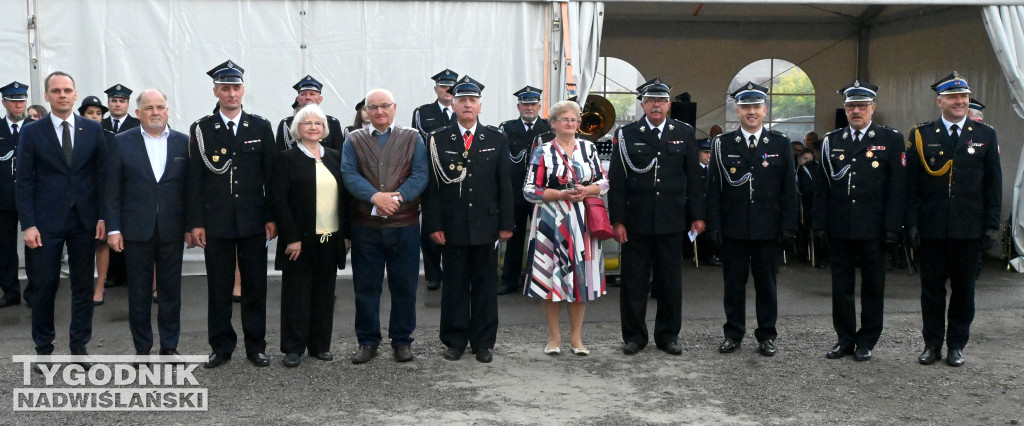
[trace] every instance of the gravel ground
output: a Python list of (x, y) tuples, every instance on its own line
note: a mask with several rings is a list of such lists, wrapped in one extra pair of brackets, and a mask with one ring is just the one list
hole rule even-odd
[[(501, 296), (501, 323), (493, 364), (480, 364), (469, 354), (454, 363), (440, 357), (443, 347), (436, 338), (438, 292), (421, 291), (414, 362), (401, 364), (392, 361), (390, 349), (382, 345), (381, 356), (362, 366), (347, 362), (353, 348), (350, 283), (340, 279), (335, 326), (335, 362), (323, 362), (306, 356), (299, 368), (287, 369), (280, 364), (276, 298), (268, 308), (268, 351), (274, 362), (270, 368), (255, 368), (245, 360), (240, 347), (227, 365), (214, 370), (197, 369), (196, 379), (209, 390), (210, 411), (197, 413), (109, 412), (12, 412), (11, 392), (22, 383), (21, 364), (0, 363), (2, 424), (254, 424), (277, 423), (376, 424), (793, 424), (808, 425), (831, 424), (1021, 424), (1024, 420), (1024, 278), (1003, 272), (993, 263), (979, 282), (978, 310), (964, 368), (916, 364), (921, 347), (919, 312), (914, 307), (916, 278), (890, 273), (887, 294), (886, 328), (870, 362), (824, 359), (824, 353), (833, 342), (828, 287), (821, 288), (828, 272), (801, 267), (783, 268), (780, 278), (779, 354), (771, 359), (758, 355), (750, 332), (739, 352), (725, 356), (716, 352), (721, 339), (720, 269), (688, 270), (684, 328), (679, 340), (685, 348), (682, 356), (671, 356), (650, 346), (634, 357), (621, 354), (617, 311), (618, 289), (589, 306), (583, 336), (592, 353), (588, 358), (569, 354), (567, 341), (560, 356), (541, 354), (547, 336), (537, 304), (520, 296)], [(108, 303), (97, 309), (91, 354), (131, 354), (122, 289), (110, 289)], [(205, 281), (189, 277), (184, 286), (190, 291), (183, 313), (182, 353), (205, 355)], [(0, 358), (32, 352), (27, 308), (0, 309)], [(58, 353), (66, 353), (67, 300), (58, 306)], [(271, 296), (279, 293), (279, 281), (271, 279)]]

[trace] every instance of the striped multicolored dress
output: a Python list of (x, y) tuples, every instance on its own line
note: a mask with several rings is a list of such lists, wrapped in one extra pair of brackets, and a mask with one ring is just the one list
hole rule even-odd
[[(593, 300), (605, 294), (604, 267), (601, 241), (590, 236), (586, 228), (584, 203), (561, 200), (548, 202), (542, 201), (542, 195), (547, 188), (560, 190), (573, 187), (577, 182), (583, 185), (597, 184), (603, 196), (608, 191), (608, 182), (594, 146), (590, 141), (577, 139), (576, 147), (570, 155), (564, 152), (555, 141), (543, 144), (532, 152), (529, 170), (524, 182), (523, 193), (528, 202), (535, 203), (529, 238), (531, 242), (528, 258), (528, 274), (524, 292), (527, 296), (553, 301), (579, 302)], [(572, 163), (575, 174), (566, 167), (566, 160)]]

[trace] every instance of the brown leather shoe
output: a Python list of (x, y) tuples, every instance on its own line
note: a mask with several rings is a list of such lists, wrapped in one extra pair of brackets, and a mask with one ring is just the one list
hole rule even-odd
[(400, 362), (407, 362), (413, 360), (413, 355), (411, 351), (411, 348), (408, 344), (403, 346), (398, 346), (394, 348), (394, 357), (395, 361)]
[(353, 364), (359, 364), (364, 363), (370, 361), (373, 357), (377, 356), (377, 346), (372, 346), (360, 345), (356, 352), (352, 356), (351, 360)]

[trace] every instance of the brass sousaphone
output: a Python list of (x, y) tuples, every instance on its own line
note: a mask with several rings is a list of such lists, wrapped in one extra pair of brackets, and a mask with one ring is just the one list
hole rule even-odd
[(589, 94), (583, 106), (580, 125), (577, 133), (589, 140), (595, 142), (609, 132), (614, 125), (616, 115), (614, 107), (605, 97), (599, 95)]

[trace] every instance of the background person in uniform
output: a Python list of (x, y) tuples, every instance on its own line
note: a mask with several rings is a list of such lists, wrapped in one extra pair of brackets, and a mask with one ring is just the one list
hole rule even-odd
[(150, 89), (141, 93), (136, 100), (141, 127), (118, 134), (109, 151), (106, 181), (105, 205), (108, 230), (107, 242), (113, 251), (124, 254), (127, 272), (129, 325), (137, 355), (149, 355), (153, 345), (151, 288), (155, 278), (159, 292), (157, 319), (160, 343), (159, 355), (176, 355), (180, 332), (180, 319), (183, 242), (192, 243), (185, 226), (185, 186), (188, 169), (188, 137), (183, 133), (170, 129), (167, 123), (169, 112), (165, 95), (158, 90)]
[[(697, 236), (696, 243), (699, 265), (721, 266), (722, 264), (718, 256), (719, 249), (711, 238), (709, 233), (702, 232)], [(699, 158), (701, 169), (699, 182), (701, 197), (703, 199), (707, 189), (708, 179), (710, 172), (710, 167), (711, 143), (710, 139), (704, 139), (699, 142), (700, 153)], [(711, 138), (721, 134), (721, 128), (716, 125), (712, 127)], [(687, 253), (688, 248), (693, 247), (688, 238), (686, 238), (683, 243), (684, 249), (684, 253)], [(691, 223), (695, 220), (689, 218)], [(688, 250), (692, 252), (693, 248)]]
[(29, 107), (27, 111), (28, 111), (28, 115), (33, 121), (38, 120), (43, 117), (50, 113), (48, 111), (43, 105), (36, 104)]
[[(833, 324), (838, 340), (825, 355), (833, 360), (853, 353), (855, 361), (868, 361), (883, 329), (886, 248), (898, 245), (904, 220), (906, 196), (906, 175), (902, 133), (872, 121), (878, 86), (866, 81), (855, 80), (838, 91), (845, 97), (844, 108), (849, 126), (831, 131), (824, 139), (821, 163), (814, 180), (813, 229), (820, 239), (827, 238), (831, 255)], [(857, 329), (855, 294), (857, 265), (861, 273), (861, 329)]]
[[(813, 261), (813, 267), (824, 268), (827, 262), (827, 238), (822, 234), (819, 238), (815, 236), (812, 230), (815, 176), (819, 167), (814, 159), (815, 153), (810, 150), (804, 150), (797, 158), (797, 181), (799, 220), (799, 229), (796, 242), (797, 254), (802, 261)], [(813, 249), (814, 253), (809, 252)]]
[[(969, 340), (970, 328), (975, 313), (974, 295), (979, 253), (985, 252), (1000, 238), (1001, 170), (996, 132), (990, 126), (967, 119), (970, 89), (967, 80), (955, 72), (931, 86), (937, 93), (936, 103), (941, 113), (940, 119), (914, 126), (908, 135), (907, 224), (908, 234), (921, 265), (920, 274), (922, 289), (921, 300), (925, 348), (917, 360), (922, 364), (932, 364), (942, 358), (942, 346), (944, 339), (948, 350), (946, 361), (949, 366), (964, 365), (963, 350)], [(948, 280), (950, 289), (947, 313), (946, 284)]]
[(530, 297), (539, 298), (547, 320), (549, 339), (544, 348), (544, 354), (559, 354), (561, 341), (559, 322), (561, 302), (565, 302), (569, 317), (571, 351), (578, 355), (587, 355), (590, 351), (582, 343), (582, 325), (587, 301), (592, 301), (605, 294), (604, 263), (601, 240), (591, 236), (585, 220), (584, 198), (604, 195), (608, 189), (608, 182), (593, 142), (575, 137), (580, 123), (581, 108), (575, 101), (561, 101), (552, 106), (550, 113), (554, 123), (555, 140), (541, 145), (530, 156), (528, 172), (521, 192), (526, 200), (535, 205), (536, 212), (529, 231), (532, 244), (529, 279), (525, 294)]
[[(308, 74), (292, 87), (298, 92), (293, 105), (293, 109), (304, 107), (311, 104), (319, 105), (323, 102), (322, 90), (323, 84), (318, 81)], [(327, 115), (327, 130), (320, 132), (324, 135), (321, 144), (325, 147), (340, 151), (344, 138), (341, 123), (337, 118)], [(277, 134), (275, 142), (277, 150), (282, 151), (295, 146), (299, 142), (291, 137), (290, 131), (295, 116), (291, 116), (282, 120), (277, 127)]]
[[(22, 296), (18, 276), (19, 262), (17, 250), (19, 241), (18, 216), (15, 195), (15, 178), (18, 141), (24, 125), (35, 121), (27, 116), (26, 108), (28, 85), (15, 81), (0, 88), (0, 94), (5, 113), (4, 119), (0, 121), (0, 290), (2, 294), (0, 301), (0, 308), (21, 304)], [(31, 293), (29, 284), (25, 291), (25, 301), (29, 300)], [(26, 265), (30, 264), (27, 257), (31, 251), (26, 247)]]
[(337, 270), (345, 266), (348, 231), (348, 215), (345, 209), (346, 194), (341, 179), (341, 154), (336, 150), (322, 146), (320, 141), (331, 136), (327, 117), (317, 104), (308, 104), (295, 115), (290, 131), (296, 147), (279, 154), (275, 161), (275, 171), (271, 180), (271, 202), (279, 233), (275, 268), (283, 271), (281, 291), (281, 349), (286, 367), (297, 367), (304, 352), (323, 361), (333, 360), (330, 346), (332, 333)]
[(358, 129), (366, 127), (371, 124), (368, 116), (365, 110), (365, 98), (357, 103), (355, 107), (355, 115), (353, 119), (353, 124), (344, 128), (342, 131), (342, 142), (347, 139), (348, 135)]
[(429, 179), (426, 149), (416, 129), (400, 127), (393, 122), (398, 109), (393, 94), (385, 89), (374, 89), (367, 94), (365, 110), (371, 122), (369, 127), (356, 129), (347, 138), (343, 148), (341, 170), (345, 185), (351, 195), (350, 209), (351, 215), (352, 269), (356, 308), (355, 331), (359, 346), (351, 361), (357, 364), (367, 362), (377, 354), (377, 348), (382, 338), (380, 330), (380, 300), (385, 270), (391, 298), (388, 332), (396, 362), (412, 361), (412, 334), (416, 325), (416, 293), (419, 274), (420, 226), (418, 222), (421, 198)]
[(106, 233), (100, 210), (102, 177), (106, 143), (100, 124), (73, 114), (73, 107), (77, 97), (74, 80), (66, 73), (55, 71), (45, 78), (45, 97), (54, 113), (26, 126), (21, 132), (18, 148), (18, 164), (16, 170), (16, 195), (18, 211), (25, 243), (34, 252), (31, 273), (35, 282), (32, 304), (32, 334), (38, 355), (50, 355), (54, 348), (54, 302), (60, 280), (61, 259), (66, 244), (70, 271), (71, 317), (69, 346), (72, 355), (87, 355), (86, 346), (91, 338), (93, 306), (91, 299), (95, 240), (105, 239)]
[[(511, 182), (515, 189), (524, 183), (531, 156), (531, 145), (537, 136), (551, 130), (549, 122), (539, 116), (542, 89), (527, 86), (512, 94), (518, 99), (517, 108), (520, 113), (518, 118), (501, 123), (499, 127), (508, 140), (511, 164)], [(533, 206), (526, 198), (517, 193), (513, 197), (514, 201), (513, 214), (515, 229), (511, 238), (507, 241), (501, 275), (501, 280), (497, 292), (500, 295), (513, 293), (519, 290), (523, 281), (521, 277), (524, 247), (527, 234), (531, 232), (528, 223)]]
[[(130, 98), (132, 90), (120, 84), (116, 84), (103, 92), (107, 95), (107, 104), (110, 114), (109, 118), (101, 120), (104, 130), (117, 134), (140, 126), (140, 120), (128, 114)], [(126, 264), (124, 254), (116, 251), (109, 251), (105, 243), (102, 250), (107, 251), (106, 279), (98, 282), (96, 291), (94, 293), (94, 301), (96, 301), (96, 293), (100, 296), (98, 304), (103, 304), (103, 291), (106, 286), (114, 287), (125, 285), (126, 281)], [(113, 137), (108, 137), (108, 141), (113, 141)]]
[[(111, 251), (105, 240), (96, 241), (95, 266), (97, 274), (96, 283), (93, 293), (93, 302), (94, 306), (99, 306), (104, 303), (105, 287), (110, 267), (110, 259)], [(79, 106), (78, 111), (82, 117), (99, 123), (103, 123), (103, 117), (109, 109), (103, 104), (97, 96), (87, 96)], [(114, 142), (115, 135), (111, 130), (103, 129), (106, 151), (109, 155), (109, 149)]]
[[(459, 75), (453, 71), (446, 69), (431, 77), (435, 82), (433, 89), (436, 95), (436, 101), (418, 107), (413, 111), (412, 126), (419, 130), (424, 141), (428, 140), (430, 133), (438, 129), (447, 127), (455, 123), (456, 119), (452, 105), (453, 97), (450, 90), (458, 79)], [(443, 276), (442, 269), (442, 250), (423, 229), (421, 237), (421, 245), (424, 273), (428, 290), (436, 290), (440, 288)]]
[(208, 333), (212, 352), (205, 367), (214, 368), (229, 360), (235, 348), (237, 337), (231, 322), (232, 310), (231, 297), (236, 261), (241, 274), (241, 319), (247, 358), (256, 366), (268, 366), (271, 359), (265, 354), (267, 271), (267, 246), (277, 233), (267, 196), (276, 151), (271, 125), (265, 118), (242, 111), (242, 99), (245, 93), (242, 68), (229, 60), (208, 71), (214, 82), (213, 93), (219, 100), (219, 108), (215, 113), (197, 120), (190, 128), (190, 166), (187, 179), (189, 228), (197, 245), (205, 249), (205, 262), (208, 275)]
[(984, 115), (983, 110), (987, 107), (979, 101), (971, 97), (969, 103), (968, 116), (972, 121), (982, 122), (984, 119)]
[(704, 230), (704, 202), (700, 185), (699, 149), (696, 143), (693, 129), (689, 124), (669, 118), (671, 105), (669, 97), (671, 86), (656, 77), (636, 89), (645, 115), (639, 120), (621, 127), (616, 134), (609, 170), (608, 209), (616, 240), (621, 244), (622, 265), (620, 307), (622, 322), (623, 352), (630, 356), (643, 349), (648, 343), (646, 316), (648, 294), (653, 290), (657, 295), (657, 313), (655, 319), (654, 340), (658, 348), (672, 355), (682, 354), (682, 348), (678, 341), (682, 318), (682, 245), (688, 242), (687, 231), (699, 233)]
[(768, 89), (749, 82), (731, 94), (736, 104), (736, 113), (740, 121), (740, 129), (720, 135), (712, 146), (711, 171), (707, 194), (707, 216), (712, 238), (720, 243), (724, 285), (724, 304), (727, 321), (723, 328), (725, 338), (718, 351), (729, 354), (739, 348), (745, 333), (746, 286), (748, 274), (753, 275), (756, 300), (757, 328), (754, 333), (759, 343), (759, 354), (772, 357), (776, 352), (777, 291), (778, 257), (781, 246), (792, 246), (797, 228), (797, 205), (795, 169), (789, 140), (784, 134), (763, 128), (763, 120), (767, 112), (766, 101)]
[(442, 247), (444, 266), (444, 286), (441, 299), (440, 338), (447, 348), (443, 355), (445, 359), (455, 361), (461, 357), (468, 342), (478, 362), (490, 363), (498, 325), (497, 298), (497, 277), (492, 267), (497, 264), (497, 241), (507, 241), (513, 234), (513, 191), (510, 177), (507, 140), (497, 128), (482, 125), (477, 121), (481, 110), (481, 92), (485, 86), (465, 75), (452, 89), (457, 123), (431, 133), (429, 145), (431, 164), (430, 180), (424, 198), (424, 228), (433, 241)]

